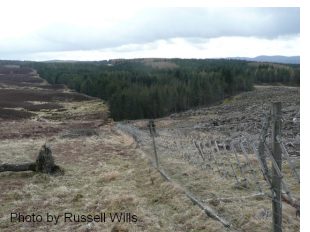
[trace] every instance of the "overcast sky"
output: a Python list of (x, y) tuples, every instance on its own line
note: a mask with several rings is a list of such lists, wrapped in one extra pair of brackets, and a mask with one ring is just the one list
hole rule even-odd
[(147, 57), (170, 58), (201, 58), (238, 57), (253, 57), (261, 55), (273, 55), (296, 56), (300, 55), (300, 7), (258, 8), (238, 8), (184, 7), (180, 8), (174, 7), (157, 8), (151, 7), (134, 7), (134, 4), (108, 6), (102, 3), (107, 1), (61, 1), (17, 1), (11, 0), (1, 4), (2, 11), (0, 15), (1, 28), (0, 35), (0, 59), (29, 60), (34, 60), (38, 61), (55, 59), (76, 60), (102, 60), (118, 58), (138, 58)]

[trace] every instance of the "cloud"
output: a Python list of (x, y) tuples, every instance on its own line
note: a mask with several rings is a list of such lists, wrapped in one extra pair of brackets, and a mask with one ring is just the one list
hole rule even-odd
[(44, 60), (62, 59), (63, 60), (104, 60), (120, 58), (143, 58), (147, 57), (156, 58), (220, 58), (240, 56), (254, 57), (261, 55), (277, 55), (292, 56), (299, 55), (300, 47), (300, 36), (286, 36), (271, 40), (255, 38), (256, 37), (222, 37), (205, 40), (205, 44), (202, 39), (197, 43), (190, 43), (187, 39), (179, 38), (168, 40), (160, 40), (153, 43), (145, 44), (135, 44), (125, 45), (113, 48), (90, 50), (85, 50), (69, 51), (65, 52), (61, 51), (47, 52), (38, 52), (34, 53), (30, 51), (26, 53), (15, 54), (9, 53), (5, 59), (35, 60), (39, 61)]
[(300, 29), (299, 16), (300, 18), (299, 8), (151, 8), (139, 12), (134, 18), (119, 23), (112, 32), (118, 38), (125, 36), (132, 43), (149, 43), (160, 39), (185, 38), (201, 38), (205, 39), (234, 36), (251, 37), (274, 39), (282, 35), (300, 34)]
[[(53, 21), (49, 12), (47, 20), (42, 13), (39, 25), (34, 32), (33, 28), (28, 34), (23, 28), (23, 33), (18, 37), (18, 24), (15, 24), (14, 36), (10, 37), (6, 36), (0, 37), (0, 52), (5, 56), (21, 53), (36, 53), (80, 51), (93, 51), (98, 50), (121, 53), (140, 51), (150, 51), (159, 48), (159, 44), (175, 47), (175, 42), (178, 38), (187, 43), (180, 43), (196, 49), (206, 49), (212, 39), (229, 38), (257, 38), (265, 41), (278, 39), (285, 40), (295, 36), (299, 37), (300, 31), (300, 8), (193, 8), (140, 8), (128, 14), (116, 11), (113, 15), (107, 7), (101, 15), (97, 8), (93, 12), (88, 9), (81, 14), (83, 10), (82, 4), (77, 6), (80, 11), (69, 12), (62, 8), (56, 21)], [(44, 27), (44, 19), (47, 23)], [(157, 41), (166, 41), (160, 43)]]

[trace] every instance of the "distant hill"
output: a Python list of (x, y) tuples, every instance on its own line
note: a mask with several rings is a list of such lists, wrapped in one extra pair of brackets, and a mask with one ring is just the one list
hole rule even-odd
[[(230, 57), (222, 58), (227, 59), (244, 60), (256, 62), (270, 62), (274, 63), (291, 64), (300, 64), (300, 56), (269, 56), (261, 55), (263, 56), (258, 56), (254, 58), (244, 57)], [(110, 63), (114, 64), (116, 62), (128, 60), (136, 60), (143, 61), (148, 63), (153, 61), (154, 60), (158, 60), (160, 59), (148, 58), (145, 58), (141, 59), (113, 59), (109, 61), (108, 60), (96, 61), (88, 61), (68, 60), (50, 60), (44, 61), (42, 62), (51, 63), (67, 63), (80, 62), (97, 63), (101, 63), (106, 64)], [(161, 59), (168, 60), (170, 59), (164, 58)]]
[(269, 62), (278, 63), (295, 64), (300, 64), (300, 56), (258, 56), (254, 58), (244, 57), (228, 57), (225, 59), (232, 59), (243, 60), (259, 62)]

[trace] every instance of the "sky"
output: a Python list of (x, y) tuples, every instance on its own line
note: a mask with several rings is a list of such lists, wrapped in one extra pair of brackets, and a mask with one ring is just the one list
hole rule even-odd
[(300, 56), (300, 7), (177, 7), (150, 7), (127, 1), (127, 5), (120, 2), (112, 5), (105, 1), (56, 1), (22, 1), (10, 0), (2, 3), (2, 11), (0, 15), (1, 28), (0, 39), (0, 60), (31, 60), (38, 61), (59, 59), (64, 60), (105, 60), (121, 58), (221, 58), (229, 57), (254, 57), (262, 55)]

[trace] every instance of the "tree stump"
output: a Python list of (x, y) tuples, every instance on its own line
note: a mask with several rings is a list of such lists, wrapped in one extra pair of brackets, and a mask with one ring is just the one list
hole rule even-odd
[(54, 158), (53, 158), (51, 149), (46, 145), (44, 144), (41, 148), (38, 156), (36, 159), (36, 163), (38, 172), (41, 172), (51, 174), (52, 172), (53, 167), (55, 166), (54, 162)]
[(5, 163), (0, 165), (0, 172), (13, 171), (13, 172), (30, 171), (46, 173), (50, 175), (62, 175), (64, 174), (64, 170), (59, 166), (54, 164), (54, 159), (52, 155), (52, 151), (45, 143), (41, 148), (35, 162), (31, 163), (13, 164), (9, 164)]

